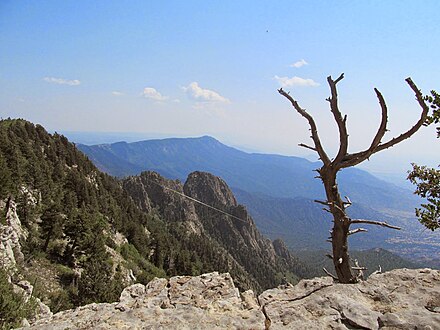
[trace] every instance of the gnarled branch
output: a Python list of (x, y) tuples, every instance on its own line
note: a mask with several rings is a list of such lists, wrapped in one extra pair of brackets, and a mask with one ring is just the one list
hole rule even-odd
[(339, 281), (338, 280), (338, 278), (332, 274), (324, 267), (323, 270), (327, 275), (333, 278), (333, 280)]
[(298, 144), (298, 146), (302, 147), (315, 151), (316, 151), (318, 150), (314, 147), (312, 147), (302, 143)]
[(374, 151), (376, 147), (380, 144), (381, 140), (386, 132), (387, 130), (388, 112), (386, 104), (384, 99), (382, 95), (376, 87), (374, 90), (379, 101), (379, 103), (381, 107), (382, 116), (381, 117), (381, 122), (377, 132), (373, 140), (369, 149), (368, 150), (370, 151)]
[(344, 168), (354, 166), (368, 159), (371, 155), (380, 151), (391, 147), (409, 138), (422, 127), (425, 122), (429, 112), (429, 108), (426, 104), (422, 94), (410, 77), (405, 80), (414, 92), (417, 100), (422, 109), (421, 116), (414, 126), (405, 132), (385, 143), (380, 143), (381, 140), (386, 132), (387, 116), (387, 108), (383, 96), (376, 88), (375, 91), (382, 109), (382, 118), (380, 126), (372, 143), (368, 149), (364, 151), (346, 155), (338, 166), (340, 168)]
[(380, 274), (382, 273), (382, 269), (380, 265), (379, 264), (379, 269), (373, 272), (371, 275)]
[(362, 280), (364, 279), (364, 270), (369, 270), (365, 267), (361, 267), (359, 264), (357, 259), (355, 259), (354, 262), (355, 266), (350, 268), (358, 271), (358, 273), (356, 277), (359, 281), (359, 279)]
[(344, 207), (347, 208), (352, 205), (352, 203), (349, 197), (348, 196), (344, 196), (344, 197), (346, 201), (344, 202), (343, 203)]
[(348, 235), (352, 235), (360, 232), (368, 232), (368, 230), (363, 228), (357, 228), (353, 230), (350, 230), (350, 232), (349, 230)]
[(354, 220), (350, 220), (350, 224), (358, 224), (360, 223), (365, 224), (369, 224), (381, 226), (393, 229), (399, 230), (402, 228), (395, 226), (391, 225), (385, 222), (376, 221), (360, 219), (352, 219)]
[(296, 100), (295, 100), (287, 93), (281, 88), (278, 91), (281, 95), (287, 98), (298, 113), (302, 116), (308, 121), (311, 131), (312, 136), (311, 137), (314, 142), (316, 151), (320, 157), (324, 164), (330, 164), (330, 160), (328, 156), (324, 150), (319, 137), (316, 124), (313, 118), (306, 110), (301, 108)]
[(337, 165), (347, 153), (348, 147), (348, 136), (346, 124), (346, 116), (343, 118), (338, 106), (338, 100), (336, 84), (344, 78), (344, 73), (342, 73), (335, 81), (329, 75), (327, 78), (328, 83), (330, 87), (331, 93), (331, 97), (327, 99), (330, 104), (331, 111), (338, 126), (340, 143), (338, 154), (332, 163)]

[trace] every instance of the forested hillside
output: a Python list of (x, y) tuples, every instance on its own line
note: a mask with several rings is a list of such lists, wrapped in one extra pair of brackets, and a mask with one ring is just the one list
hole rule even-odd
[[(117, 298), (127, 279), (127, 266), (135, 270), (135, 274), (139, 280), (146, 281), (158, 275), (166, 275), (165, 269), (156, 267), (147, 257), (151, 251), (151, 243), (158, 239), (164, 239), (164, 244), (173, 244), (171, 237), (163, 228), (161, 221), (141, 212), (121, 188), (119, 182), (111, 177), (98, 171), (93, 164), (64, 137), (57, 134), (49, 135), (41, 125), (35, 125), (23, 120), (1, 120), (0, 125), (0, 176), (2, 182), (0, 196), (2, 201), (11, 200), (17, 202), (17, 213), (27, 233), (27, 238), (21, 242), (24, 259), (20, 266), (24, 277), (41, 284), (41, 296), (56, 310), (79, 305), (94, 301), (110, 301)], [(116, 261), (112, 256), (116, 251), (123, 256), (124, 262)], [(45, 290), (43, 282), (56, 281), (52, 288)], [(118, 245), (116, 241), (118, 236), (127, 237), (127, 242)], [(9, 203), (5, 203), (2, 212), (2, 223)], [(168, 269), (167, 271), (178, 273), (179, 269)]]
[[(173, 204), (158, 201), (149, 208), (142, 209), (123, 188), (120, 181), (97, 170), (90, 160), (62, 135), (48, 134), (43, 127), (20, 119), (14, 120), (0, 120), (0, 190), (1, 228), (9, 231), (7, 213), (11, 214), (14, 204), (24, 232), (20, 242), (23, 258), (17, 258), (17, 269), (9, 269), (13, 282), (24, 278), (35, 285), (34, 294), (48, 304), (54, 312), (92, 302), (113, 301), (118, 298), (123, 286), (134, 281), (147, 282), (155, 276), (196, 275), (211, 271), (230, 271), (238, 281), (237, 285), (243, 289), (253, 288), (258, 291), (279, 284), (286, 275), (293, 281), (297, 276), (293, 265), (277, 255), (273, 255), (273, 261), (265, 257), (254, 258), (252, 247), (246, 247), (247, 259), (240, 252), (240, 247), (236, 246), (234, 255), (227, 251), (219, 238), (213, 240), (206, 230), (195, 231), (188, 227), (189, 218), (185, 215), (179, 221), (166, 215), (178, 214), (180, 200)], [(146, 198), (151, 200), (158, 199), (154, 190), (150, 190)], [(304, 276), (307, 270), (298, 262), (297, 272)], [(253, 228), (253, 235), (258, 238), (260, 234)], [(197, 218), (208, 217), (198, 212)], [(215, 219), (212, 215), (204, 222)], [(217, 217), (219, 223), (226, 219)], [(163, 212), (165, 206), (170, 213)], [(248, 271), (254, 267), (253, 275)], [(254, 223), (249, 220), (249, 227)]]

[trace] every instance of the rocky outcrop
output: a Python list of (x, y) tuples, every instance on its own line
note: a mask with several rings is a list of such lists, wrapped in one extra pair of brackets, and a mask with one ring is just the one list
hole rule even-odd
[[(273, 264), (275, 263), (275, 252), (270, 241), (261, 235), (252, 219), (244, 206), (238, 204), (232, 192), (224, 180), (207, 172), (197, 171), (189, 174), (183, 188), (186, 195), (204, 204), (196, 203), (195, 207), (201, 221), (206, 232), (215, 237), (223, 236), (222, 240), (227, 240), (225, 245), (227, 249), (231, 247), (235, 250), (248, 248), (252, 249), (254, 254), (258, 254)], [(218, 209), (214, 210), (206, 207), (206, 205)]]
[[(17, 274), (17, 265), (24, 262), (24, 256), (21, 250), (20, 239), (26, 239), (28, 234), (21, 224), (21, 222), (17, 214), (15, 201), (10, 197), (6, 203), (1, 200), (0, 210), (6, 212), (5, 224), (0, 224), (0, 268), (5, 270), (8, 277), (8, 281), (13, 284), (14, 290), (17, 293), (22, 296), (25, 304), (33, 295), (34, 287), (27, 281), (22, 279), (13, 283), (12, 277)], [(34, 297), (35, 304), (35, 319), (53, 316), (48, 306), (42, 303), (40, 299)], [(23, 320), (24, 324), (26, 324), (28, 320)], [(21, 276), (15, 276), (19, 278)]]
[(165, 220), (170, 227), (177, 226), (183, 227), (188, 234), (198, 234), (192, 239), (212, 242), (216, 250), (221, 252), (224, 256), (223, 266), (217, 266), (219, 271), (229, 271), (233, 275), (237, 285), (242, 289), (253, 289), (259, 292), (265, 289), (278, 285), (281, 277), (291, 274), (302, 276), (297, 271), (300, 262), (291, 256), (280, 242), (279, 247), (279, 254), (277, 254), (271, 241), (261, 235), (252, 219), (244, 206), (238, 204), (233, 193), (224, 180), (209, 173), (197, 171), (190, 174), (184, 184), (177, 180), (166, 179), (155, 172), (144, 172), (139, 176), (124, 178), (123, 185), (134, 201), (145, 211), (153, 209)]
[(206, 172), (195, 171), (195, 172), (190, 173), (184, 186), (185, 195), (186, 194), (215, 207), (233, 207), (238, 205), (234, 195), (224, 180), (218, 177)]
[(321, 278), (301, 281), (298, 285), (289, 288), (269, 290), (260, 295), (259, 300), (274, 329), (286, 327), (293, 329), (305, 328), (310, 329), (440, 329), (440, 271), (427, 269), (414, 270), (400, 269), (381, 274), (371, 275), (368, 280), (354, 285), (333, 284), (330, 278)]
[(122, 181), (124, 187), (138, 206), (144, 211), (149, 212), (152, 208), (156, 208), (164, 219), (170, 222), (185, 222), (189, 231), (196, 233), (201, 233), (201, 227), (197, 216), (193, 202), (181, 197), (184, 195), (183, 186), (178, 180), (170, 180), (165, 178), (154, 172), (144, 172), (139, 176), (130, 177)]
[(16, 211), (16, 204), (10, 197), (6, 203), (2, 202), (2, 207), (0, 207), (1, 211), (6, 213), (5, 225), (0, 223), (0, 267), (9, 271), (14, 271), (16, 267), (17, 261), (16, 259), (24, 259), (22, 251), (21, 253), (20, 239), (26, 238), (27, 233), (23, 229), (19, 218)]
[(122, 181), (122, 184), (125, 191), (127, 191), (130, 196), (139, 196), (134, 200), (139, 208), (147, 213), (151, 211), (152, 208), (150, 200), (147, 192), (147, 188), (142, 181), (141, 177), (137, 176), (129, 177)]
[(195, 277), (179, 276), (168, 279), (155, 279), (145, 286), (140, 284), (131, 285), (122, 292), (120, 302), (112, 304), (92, 304), (72, 310), (58, 313), (50, 317), (39, 320), (28, 328), (33, 329), (208, 329), (440, 329), (440, 271), (428, 269), (411, 270), (401, 269), (381, 274), (372, 275), (368, 280), (357, 284), (335, 284), (330, 277), (324, 277), (301, 281), (295, 286), (288, 285), (265, 291), (257, 299), (251, 290), (240, 294), (235, 287), (229, 274), (211, 273)]
[(39, 321), (33, 325), (31, 329), (162, 329), (248, 329), (264, 324), (265, 319), (252, 292), (245, 292), (242, 297), (228, 274), (211, 273), (195, 277), (179, 276), (168, 279), (155, 279), (145, 286), (140, 284), (136, 284), (125, 289), (122, 293), (119, 303), (109, 304), (92, 304), (74, 310), (57, 313), (51, 318)]
[(292, 258), (292, 257), (289, 250), (288, 250), (287, 246), (283, 240), (279, 239), (275, 239), (272, 243), (273, 246), (276, 254), (282, 258), (288, 260), (286, 259)]

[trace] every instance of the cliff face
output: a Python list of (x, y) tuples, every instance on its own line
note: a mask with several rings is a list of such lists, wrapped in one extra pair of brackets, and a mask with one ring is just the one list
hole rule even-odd
[(196, 203), (195, 206), (205, 229), (212, 236), (220, 236), (221, 238), (228, 247), (237, 248), (244, 250), (247, 248), (254, 250), (254, 253), (272, 263), (276, 263), (276, 256), (275, 251), (270, 241), (262, 236), (257, 229), (255, 224), (244, 206), (238, 204), (234, 195), (224, 180), (209, 173), (196, 171), (190, 174), (184, 186), (184, 190), (185, 194), (201, 202), (214, 207), (224, 213), (214, 210), (208, 208), (202, 204)]
[(0, 267), (7, 270), (15, 271), (16, 269), (17, 262), (16, 258), (24, 259), (24, 257), (21, 251), (20, 240), (26, 238), (26, 233), (23, 229), (19, 218), (16, 211), (16, 204), (13, 200), (9, 199), (7, 203), (0, 201), (0, 210), (6, 213), (5, 224), (0, 223)]
[(185, 222), (189, 230), (196, 233), (200, 233), (200, 226), (193, 202), (181, 197), (180, 194), (184, 194), (182, 184), (177, 180), (169, 180), (154, 172), (144, 172), (139, 176), (129, 177), (123, 181), (123, 187), (128, 192), (140, 209), (146, 212), (150, 212), (154, 208), (159, 212), (163, 219), (169, 222)]
[(288, 285), (265, 291), (256, 298), (252, 291), (238, 292), (229, 274), (211, 273), (195, 277), (179, 276), (167, 279), (155, 279), (146, 285), (136, 284), (125, 289), (122, 293), (119, 302), (111, 304), (92, 304), (73, 310), (61, 312), (36, 322), (29, 329), (113, 329), (117, 328), (216, 329), (407, 329), (440, 329), (440, 271), (428, 269), (409, 270), (401, 269), (381, 274), (372, 275), (367, 281), (352, 285), (335, 284), (330, 277), (324, 277), (301, 281), (295, 286)]
[[(283, 277), (289, 277), (291, 281), (295, 281), (296, 269), (300, 262), (294, 259), (286, 249), (281, 248), (275, 249), (271, 241), (262, 236), (259, 232), (244, 206), (238, 204), (231, 190), (222, 179), (211, 174), (203, 172), (194, 172), (189, 175), (183, 186), (178, 180), (168, 180), (153, 172), (143, 172), (140, 176), (130, 177), (123, 181), (123, 186), (130, 194), (137, 205), (146, 210), (154, 210), (172, 227), (183, 227), (188, 236), (193, 234), (192, 239), (193, 243), (199, 240), (210, 241), (222, 254), (223, 268), (220, 264), (216, 270), (231, 272), (240, 288), (245, 289), (252, 288), (259, 291), (263, 289), (277, 285)], [(204, 252), (200, 251), (202, 260)]]
[[(20, 220), (17, 214), (16, 204), (11, 198), (5, 203), (0, 200), (0, 211), (6, 211), (5, 224), (0, 223), (0, 269), (4, 270), (6, 274), (8, 282), (12, 283), (14, 292), (23, 297), (22, 303), (27, 304), (33, 296), (34, 286), (28, 281), (22, 278), (16, 280), (14, 284), (11, 277), (15, 276), (17, 279), (18, 269), (18, 264), (23, 262), (24, 256), (21, 250), (20, 240), (25, 240), (28, 234), (23, 228)], [(34, 320), (43, 317), (51, 316), (52, 314), (48, 306), (41, 302), (40, 298), (33, 298), (35, 303), (34, 309), (35, 313)], [(7, 302), (2, 300), (2, 303), (8, 304)], [(4, 305), (1, 306), (3, 309)]]

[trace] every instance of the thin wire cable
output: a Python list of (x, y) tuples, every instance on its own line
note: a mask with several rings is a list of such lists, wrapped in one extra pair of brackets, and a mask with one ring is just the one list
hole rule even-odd
[(178, 191), (168, 187), (162, 185), (156, 182), (151, 180), (146, 180), (153, 183), (164, 189), (168, 190), (177, 194), (192, 201), (221, 213), (230, 217), (237, 220), (241, 221), (245, 223), (249, 222), (245, 220), (231, 214), (215, 207), (211, 205), (205, 203)]

